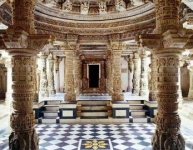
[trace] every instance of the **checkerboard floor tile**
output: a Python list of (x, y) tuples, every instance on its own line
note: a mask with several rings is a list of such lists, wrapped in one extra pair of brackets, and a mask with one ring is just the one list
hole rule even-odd
[[(79, 141), (85, 139), (89, 140), (90, 139), (99, 139), (103, 140), (108, 139), (110, 140), (113, 148), (113, 150), (152, 150), (151, 143), (151, 139), (155, 129), (155, 125), (151, 123), (123, 123), (121, 124), (96, 124), (98, 125), (91, 124), (87, 124), (83, 125), (79, 124), (39, 124), (35, 126), (35, 127), (40, 139), (39, 148), (41, 150), (77, 150), (79, 145)], [(186, 150), (193, 150), (193, 131), (189, 131), (188, 129), (182, 127), (181, 131), (183, 135), (186, 140)], [(8, 135), (4, 135), (6, 136), (0, 137), (0, 150), (8, 150)]]

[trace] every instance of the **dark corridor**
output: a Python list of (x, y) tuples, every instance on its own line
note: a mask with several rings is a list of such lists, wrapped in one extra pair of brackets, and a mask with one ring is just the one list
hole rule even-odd
[(98, 88), (99, 86), (99, 65), (89, 65), (89, 88)]

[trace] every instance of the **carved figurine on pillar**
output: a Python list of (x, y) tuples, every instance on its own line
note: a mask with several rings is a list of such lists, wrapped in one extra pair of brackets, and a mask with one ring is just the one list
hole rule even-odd
[(157, 80), (156, 89), (156, 99), (158, 103), (158, 112), (155, 121), (156, 125), (156, 129), (153, 137), (152, 144), (154, 150), (185, 150), (185, 142), (183, 137), (180, 132), (180, 128), (181, 120), (178, 113), (178, 109), (179, 99), (178, 101), (179, 93), (179, 87), (180, 62), (183, 50), (192, 48), (193, 32), (192, 30), (187, 30), (182, 28), (182, 24), (180, 24), (179, 20), (179, 12), (180, 4), (181, 0), (155, 0), (156, 18), (156, 29), (154, 30), (154, 34), (150, 34), (140, 35), (137, 40), (138, 40), (140, 46), (147, 47), (155, 52), (156, 60), (156, 76)]
[(13, 85), (12, 83), (13, 95), (12, 93), (13, 101), (13, 111), (10, 118), (10, 124), (12, 131), (9, 137), (9, 150), (39, 150), (39, 140), (34, 127), (34, 115), (33, 110), (34, 90), (35, 80), (36, 76), (34, 76), (35, 71), (36, 57), (37, 53), (42, 49), (49, 43), (50, 39), (50, 35), (41, 35), (36, 33), (34, 26), (34, 14), (33, 14), (37, 0), (28, 0), (26, 3), (26, 0), (11, 0), (10, 3), (12, 7), (13, 17), (13, 25), (9, 26), (8, 30), (1, 30), (0, 33), (2, 36), (0, 43), (3, 43), (4, 49), (6, 49), (12, 57), (11, 59), (12, 63), (12, 77)]

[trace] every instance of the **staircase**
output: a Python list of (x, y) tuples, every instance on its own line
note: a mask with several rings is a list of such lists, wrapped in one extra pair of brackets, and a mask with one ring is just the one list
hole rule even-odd
[(128, 102), (130, 106), (130, 118), (132, 121), (130, 122), (137, 123), (141, 123), (150, 122), (150, 117), (146, 116), (146, 112), (148, 111), (143, 108), (144, 107), (143, 100), (129, 100)]
[(110, 115), (111, 117), (111, 110), (110, 101), (94, 100), (88, 100), (84, 101), (78, 101), (77, 106), (77, 116), (81, 118), (82, 119), (107, 119)]
[(59, 100), (55, 100), (53, 101), (49, 101), (45, 102), (48, 103), (44, 105), (44, 108), (42, 112), (41, 110), (42, 116), (42, 117), (38, 119), (38, 122), (41, 123), (59, 123), (59, 106), (60, 102)]

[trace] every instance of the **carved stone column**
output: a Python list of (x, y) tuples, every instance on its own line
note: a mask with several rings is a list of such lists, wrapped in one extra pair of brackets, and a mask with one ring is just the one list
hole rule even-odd
[(47, 67), (46, 62), (47, 56), (43, 54), (41, 54), (39, 58), (40, 60), (40, 75), (41, 73), (40, 80), (40, 88), (39, 95), (42, 97), (47, 97), (49, 96), (48, 91), (48, 83), (47, 76), (46, 67), (47, 69), (46, 65)]
[(155, 55), (154, 52), (151, 56), (151, 77), (150, 86), (149, 101), (156, 101), (156, 97), (157, 83), (156, 70), (157, 72), (156, 66), (156, 62)]
[(65, 76), (65, 89), (66, 93), (65, 98), (66, 101), (75, 101), (76, 99), (76, 95), (74, 89), (74, 76), (73, 71), (74, 67), (73, 67), (74, 51), (72, 50), (65, 50), (66, 58)]
[(10, 101), (9, 102), (9, 104), (8, 104), (10, 108), (10, 103), (12, 100), (12, 86), (11, 88), (12, 84), (12, 68), (11, 61), (10, 60), (6, 62), (5, 66), (7, 69), (7, 85), (6, 98), (6, 102)]
[(137, 40), (141, 46), (147, 47), (155, 52), (156, 58), (156, 70), (157, 84), (156, 99), (158, 103), (158, 112), (155, 118), (156, 128), (153, 138), (152, 145), (154, 150), (185, 150), (185, 142), (183, 137), (180, 131), (181, 120), (178, 113), (179, 95), (179, 82), (180, 66), (181, 54), (184, 49), (189, 49), (193, 47), (192, 43), (193, 39), (193, 31), (189, 30), (183, 29), (179, 21), (179, 16), (180, 0), (155, 0), (156, 20), (156, 28), (154, 31), (155, 34), (150, 34), (140, 35)]
[(157, 79), (158, 77), (157, 86), (157, 93), (158, 109), (158, 113), (155, 119), (156, 125), (157, 123), (156, 131), (153, 138), (153, 148), (162, 150), (163, 149), (177, 149), (184, 150), (185, 148), (185, 143), (183, 138), (179, 131), (181, 122), (178, 112), (178, 103), (179, 92), (178, 94), (179, 84), (178, 84), (180, 69), (179, 65), (179, 61), (180, 53), (175, 52), (177, 53), (170, 53), (169, 57), (167, 53), (159, 53), (158, 52), (156, 62), (157, 60)]
[(132, 88), (133, 86), (132, 82), (133, 76), (133, 60), (131, 55), (129, 55), (127, 60), (128, 62), (128, 92), (132, 92)]
[(54, 59), (54, 76), (55, 86), (56, 92), (60, 92), (60, 78), (59, 65), (62, 60), (62, 58), (58, 56), (55, 56)]
[(148, 68), (149, 68), (148, 64), (147, 60), (148, 62), (148, 57), (146, 53), (147, 52), (142, 52), (141, 57), (141, 74), (140, 89), (140, 96), (142, 96), (148, 98), (149, 98), (149, 94), (148, 79)]
[(50, 35), (44, 35), (36, 34), (34, 27), (34, 15), (33, 13), (35, 9), (35, 3), (38, 1), (32, 0), (15, 0), (11, 5), (13, 9), (13, 25), (6, 30), (1, 30), (0, 33), (2, 37), (0, 43), (5, 43), (3, 45), (12, 57), (11, 59), (12, 63), (12, 79), (13, 85), (12, 83), (13, 95), (12, 93), (13, 101), (13, 111), (10, 118), (10, 124), (12, 131), (9, 137), (9, 150), (38, 150), (39, 148), (38, 144), (39, 140), (34, 127), (34, 115), (33, 108), (34, 92), (35, 80), (36, 76), (34, 76), (36, 60), (36, 56), (39, 51), (47, 44), (50, 39)]
[(66, 80), (65, 79), (66, 66), (66, 57), (62, 58), (64, 59), (64, 79), (63, 88), (63, 92), (66, 92), (65, 85)]
[(112, 100), (116, 101), (120, 101), (123, 100), (122, 88), (121, 79), (121, 55), (122, 51), (120, 50), (113, 50), (112, 54), (113, 52), (112, 58), (113, 56), (112, 62), (113, 72), (112, 70), (113, 80), (113, 89)]
[(189, 71), (190, 83), (189, 81), (190, 84), (188, 96), (188, 98), (192, 99), (193, 97), (193, 66), (191, 66), (189, 67)]
[(113, 82), (112, 78), (113, 80), (112, 73), (112, 60), (111, 56), (112, 55), (108, 56), (106, 64), (107, 65), (106, 69), (107, 67), (107, 92), (111, 97), (113, 90)]
[(76, 96), (78, 96), (79, 95), (81, 91), (80, 90), (81, 76), (81, 65), (82, 67), (81, 60), (78, 58), (80, 57), (74, 56), (73, 64), (74, 66), (74, 80), (75, 90), (74, 88)]
[(133, 86), (132, 93), (135, 95), (139, 95), (140, 87), (140, 71), (141, 73), (140, 65), (141, 67), (140, 62), (140, 58), (138, 53), (136, 51), (133, 56), (134, 71), (133, 69), (134, 73), (133, 71)]
[(47, 59), (48, 59), (48, 84), (49, 96), (54, 96), (52, 95), (56, 94), (56, 92), (54, 84), (54, 62), (53, 55), (54, 54), (50, 53)]

